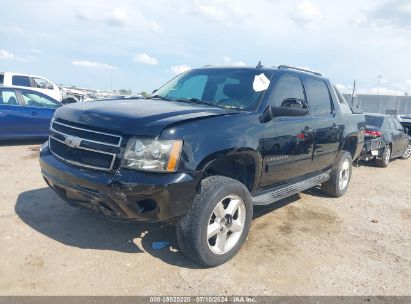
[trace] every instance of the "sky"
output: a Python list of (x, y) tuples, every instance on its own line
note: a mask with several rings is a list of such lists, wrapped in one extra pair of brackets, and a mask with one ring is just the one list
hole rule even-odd
[(186, 0), (115, 0), (98, 1), (92, 0), (66, 0), (6, 1), (0, 0), (2, 15), (0, 25), (0, 70), (25, 73), (43, 76), (56, 83), (98, 89), (131, 89), (135, 92), (154, 90), (182, 71), (207, 65), (238, 66), (255, 66), (261, 59), (263, 66), (276, 66), (282, 64), (308, 68), (322, 73), (345, 92), (351, 92), (354, 79), (357, 83), (358, 93), (376, 93), (380, 82), (379, 94), (411, 94), (411, 0)]

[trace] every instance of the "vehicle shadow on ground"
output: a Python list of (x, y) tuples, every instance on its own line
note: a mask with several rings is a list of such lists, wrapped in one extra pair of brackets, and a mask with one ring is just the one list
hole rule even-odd
[[(109, 250), (127, 253), (147, 253), (156, 258), (160, 259), (166, 263), (181, 267), (192, 269), (203, 268), (184, 256), (179, 250), (174, 226), (166, 223), (149, 223), (128, 221), (114, 222), (103, 216), (87, 209), (72, 207), (61, 199), (49, 188), (42, 188), (24, 192), (19, 195), (15, 207), (15, 212), (27, 225), (44, 235), (56, 241), (69, 246), (86, 249)], [(300, 196), (298, 194), (266, 206), (254, 206), (254, 220), (298, 200)], [(161, 249), (153, 249), (153, 242), (168, 242), (169, 245)]]
[[(354, 163), (355, 167), (374, 167), (383, 169), (385, 169), (378, 166), (375, 160), (370, 160), (368, 161), (362, 160), (358, 161), (355, 161)], [(400, 158), (394, 158), (390, 160), (390, 163), (398, 161), (402, 161), (401, 160)]]
[(296, 194), (281, 200), (268, 205), (254, 206), (253, 213), (253, 220), (263, 216), (268, 213), (272, 212), (288, 205), (297, 201), (301, 198), (299, 194)]
[(305, 194), (312, 196), (326, 198), (331, 198), (333, 197), (327, 194), (322, 191), (321, 186), (315, 186), (315, 187), (308, 189), (302, 192)]
[(21, 140), (1, 140), (0, 143), (0, 147), (5, 146), (13, 146), (32, 145), (40, 145), (44, 143), (47, 139), (48, 138), (43, 138), (45, 139), (39, 139)]
[[(169, 264), (191, 269), (202, 268), (185, 257), (178, 249), (174, 225), (162, 223), (124, 222), (114, 222), (101, 215), (83, 208), (72, 207), (61, 199), (49, 188), (41, 188), (24, 192), (19, 195), (15, 207), (16, 214), (30, 227), (56, 241), (66, 245), (86, 249), (109, 250), (127, 253), (147, 253)], [(168, 242), (169, 246), (157, 250), (152, 247), (153, 242)]]

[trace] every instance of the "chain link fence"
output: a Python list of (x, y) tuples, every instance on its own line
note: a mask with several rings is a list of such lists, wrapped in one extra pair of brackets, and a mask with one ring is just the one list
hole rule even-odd
[(350, 94), (343, 94), (346, 99), (355, 111), (371, 113), (378, 113), (390, 115), (402, 115), (411, 114), (411, 96), (398, 96), (358, 94), (354, 96), (353, 101)]

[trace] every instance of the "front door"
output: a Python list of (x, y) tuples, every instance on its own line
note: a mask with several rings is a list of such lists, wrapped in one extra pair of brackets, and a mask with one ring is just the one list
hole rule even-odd
[[(311, 168), (313, 147), (313, 140), (312, 117), (308, 115), (301, 117), (277, 117), (266, 123), (264, 127), (264, 135), (260, 142), (260, 148), (263, 158), (263, 169), (260, 186), (264, 188), (271, 187), (294, 179), (305, 175), (311, 172)], [(284, 74), (277, 82), (270, 97), (270, 106), (279, 107), (289, 100), (294, 100), (299, 102), (307, 109), (307, 105), (302, 83), (299, 77), (291, 74)]]
[(20, 93), (21, 97), (25, 104), (24, 108), (27, 115), (27, 125), (30, 125), (31, 132), (34, 136), (43, 137), (47, 137), (50, 125), (50, 122), (54, 114), (55, 109), (60, 106), (58, 102), (54, 100), (42, 93), (29, 90), (20, 90), (19, 95)]

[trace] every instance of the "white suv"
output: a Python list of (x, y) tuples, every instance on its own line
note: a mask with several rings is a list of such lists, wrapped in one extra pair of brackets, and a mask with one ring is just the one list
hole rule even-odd
[(32, 90), (40, 92), (53, 98), (58, 101), (62, 101), (62, 93), (59, 87), (50, 81), (43, 77), (30, 75), (21, 74), (9, 72), (0, 72), (0, 85), (7, 86), (11, 86), (28, 87)]

